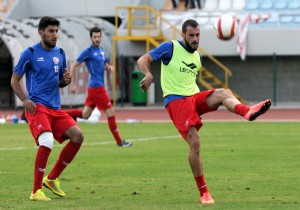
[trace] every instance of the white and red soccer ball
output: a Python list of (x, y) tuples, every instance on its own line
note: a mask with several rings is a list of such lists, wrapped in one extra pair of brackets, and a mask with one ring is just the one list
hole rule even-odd
[(221, 40), (228, 40), (232, 39), (237, 32), (237, 24), (236, 20), (233, 16), (229, 15), (221, 15), (215, 20), (214, 25), (214, 29), (218, 38)]

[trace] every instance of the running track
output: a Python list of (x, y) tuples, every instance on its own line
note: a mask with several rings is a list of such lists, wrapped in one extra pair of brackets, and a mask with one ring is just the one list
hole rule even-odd
[[(162, 107), (127, 107), (123, 108), (117, 107), (115, 108), (116, 118), (118, 122), (128, 122), (128, 120), (133, 119), (137, 121), (144, 122), (170, 122), (170, 119), (166, 110)], [(271, 108), (268, 112), (258, 118), (256, 121), (271, 121), (278, 122), (276, 121), (296, 122), (300, 122), (300, 108), (288, 108), (290, 109), (282, 108)], [(232, 113), (222, 108), (214, 112), (208, 113), (202, 116), (202, 121), (244, 121), (246, 120), (242, 117)], [(2, 116), (6, 117), (13, 114), (17, 115), (20, 118), (22, 110), (0, 110), (0, 119)], [(103, 113), (100, 118), (100, 122), (108, 122), (106, 117)]]
[[(142, 108), (144, 109), (138, 108), (137, 109), (131, 108), (115, 109), (116, 117), (118, 121), (125, 121), (129, 119), (135, 119), (139, 121), (146, 122), (163, 122), (170, 121), (167, 111), (163, 108), (152, 108), (148, 109)], [(258, 118), (256, 121), (300, 121), (300, 108), (294, 109), (271, 109), (266, 113)], [(208, 113), (202, 116), (202, 120), (204, 121), (245, 121), (244, 117), (239, 116), (224, 109), (221, 109), (214, 112)], [(101, 116), (99, 121), (106, 121), (106, 116)]]

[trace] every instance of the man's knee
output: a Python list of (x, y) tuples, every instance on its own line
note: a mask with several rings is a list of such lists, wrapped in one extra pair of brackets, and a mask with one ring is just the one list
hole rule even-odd
[(76, 130), (74, 133), (74, 137), (72, 139), (74, 142), (82, 144), (81, 143), (83, 142), (84, 138), (83, 133), (82, 134), (81, 130)]
[(72, 126), (71, 129), (70, 127), (66, 133), (69, 139), (74, 142), (81, 144), (83, 142), (84, 138), (83, 134), (79, 127), (77, 126)]
[(193, 126), (192, 126), (189, 131), (187, 135), (187, 139), (186, 140), (188, 143), (191, 151), (195, 152), (199, 152), (200, 148), (200, 144), (199, 135), (197, 129)]
[(232, 98), (230, 97), (234, 96), (231, 90), (232, 89), (219, 88), (214, 91), (214, 96), (218, 98), (221, 101), (225, 100), (223, 99)]
[(94, 108), (87, 106), (85, 106), (82, 113), (82, 118), (84, 119), (88, 119), (91, 115), (94, 109)]
[(45, 132), (41, 134), (38, 138), (39, 146), (44, 146), (50, 149), (54, 148), (53, 147), (54, 138), (52, 133), (50, 132)]
[(91, 113), (85, 112), (83, 112), (82, 117), (84, 119), (88, 119), (91, 115)]
[(228, 94), (232, 94), (232, 91), (230, 89), (224, 88), (219, 88), (215, 90), (215, 93), (217, 93), (221, 95)]

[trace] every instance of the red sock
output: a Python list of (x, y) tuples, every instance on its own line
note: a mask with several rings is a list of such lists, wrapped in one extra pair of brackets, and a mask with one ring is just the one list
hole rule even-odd
[(108, 117), (108, 123), (110, 130), (114, 137), (117, 144), (122, 144), (122, 141), (119, 134), (116, 122), (115, 116), (111, 116), (113, 117)]
[(81, 146), (81, 144), (70, 141), (63, 149), (61, 152), (59, 157), (55, 165), (50, 173), (49, 172), (48, 178), (52, 180), (58, 178), (62, 172), (73, 159), (77, 153)]
[(237, 104), (234, 108), (234, 113), (238, 114), (242, 116), (245, 116), (249, 110), (251, 108), (242, 104)]
[(67, 110), (63, 110), (72, 117), (75, 118), (82, 118), (82, 110), (78, 109), (71, 109)]
[(194, 177), (194, 178), (196, 182), (196, 184), (198, 188), (199, 189), (200, 195), (201, 196), (206, 192), (208, 191), (205, 180), (204, 179), (204, 175), (196, 177)]
[(35, 162), (34, 175), (34, 184), (33, 193), (35, 193), (38, 189), (42, 189), (42, 182), (48, 159), (49, 155), (50, 155), (51, 149), (47, 147), (43, 146), (39, 146), (36, 156)]

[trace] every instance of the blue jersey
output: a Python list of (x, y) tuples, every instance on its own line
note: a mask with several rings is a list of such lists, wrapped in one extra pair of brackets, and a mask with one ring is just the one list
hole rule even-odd
[(60, 99), (59, 82), (63, 77), (64, 72), (66, 67), (66, 60), (65, 53), (59, 47), (55, 47), (51, 50), (47, 50), (42, 47), (40, 43), (38, 43), (33, 46), (24, 50), (21, 55), (18, 63), (12, 71), (21, 76), (23, 76), (26, 72), (26, 86), (28, 94), (28, 98), (36, 104), (41, 104), (49, 108), (56, 109), (60, 109)]
[[(166, 42), (164, 42), (160, 44), (157, 48), (155, 48), (150, 51), (149, 52), (150, 56), (156, 61), (160, 59), (161, 59), (164, 64), (167, 65), (171, 59), (173, 54), (173, 43), (170, 41)], [(182, 41), (178, 41), (181, 45), (183, 48), (192, 53), (193, 53), (193, 51), (189, 51), (185, 46)], [(200, 57), (199, 58), (200, 60)]]
[[(173, 53), (173, 43), (170, 41), (166, 42), (164, 42), (158, 46), (159, 47), (153, 49), (150, 51), (149, 52), (150, 56), (152, 57), (154, 61), (161, 59), (161, 63), (162, 61), (164, 65), (168, 65), (172, 57)], [(187, 96), (173, 95), (169, 95), (164, 98), (164, 106), (166, 107), (168, 103), (174, 100), (186, 97)], [(183, 48), (192, 53), (194, 51), (189, 51), (185, 46), (182, 41), (179, 41), (179, 42)], [(200, 57), (199, 58), (200, 60)]]
[(105, 63), (109, 61), (105, 55), (103, 48), (101, 47), (98, 48), (92, 45), (88, 48), (87, 48), (83, 51), (81, 53), (77, 59), (77, 62), (80, 63), (85, 62), (86, 65), (90, 74), (89, 87), (92, 88), (100, 87), (104, 86), (104, 71)]

